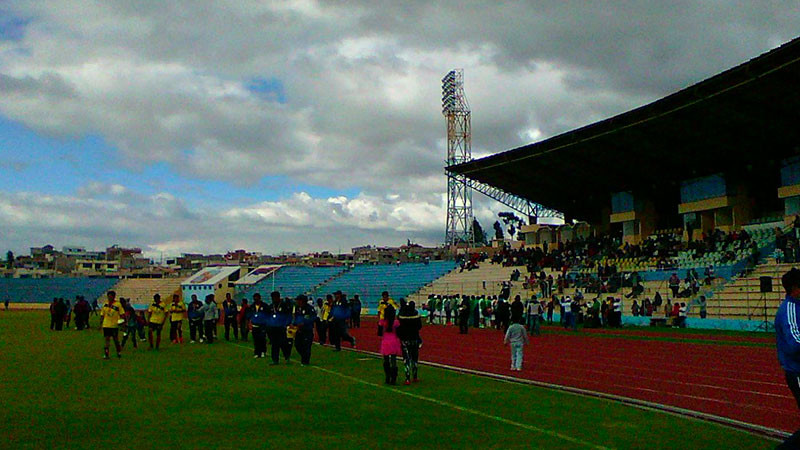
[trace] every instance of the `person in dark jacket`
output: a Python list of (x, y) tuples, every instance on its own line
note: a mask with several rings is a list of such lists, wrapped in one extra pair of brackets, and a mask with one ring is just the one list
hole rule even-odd
[(350, 303), (351, 313), (351, 318), (352, 328), (360, 328), (360, 318), (361, 316), (362, 304), (358, 294), (355, 294), (353, 298)]
[(413, 377), (413, 382), (418, 382), (418, 372), (419, 350), (421, 344), (420, 331), (422, 327), (422, 321), (413, 301), (402, 306), (397, 318), (400, 324), (397, 334), (401, 342), (405, 369), (406, 385), (410, 385)]
[(266, 324), (266, 332), (270, 342), (271, 359), (272, 359), (271, 365), (278, 365), (281, 352), (286, 345), (286, 332), (287, 326), (292, 322), (292, 313), (289, 303), (282, 301), (279, 291), (273, 291), (271, 294), (271, 305), (267, 305), (266, 313), (267, 317)]
[(224, 323), (225, 337), (226, 341), (230, 341), (230, 329), (233, 329), (234, 340), (238, 340), (239, 335), (237, 321), (238, 307), (235, 301), (231, 297), (231, 293), (226, 293), (226, 299), (224, 300), (222, 305), (224, 314)]
[(197, 299), (197, 295), (193, 294), (191, 297), (191, 302), (189, 303), (187, 315), (188, 315), (190, 332), (190, 343), (194, 343), (198, 341), (202, 343), (204, 339), (203, 322), (204, 315), (201, 310), (203, 306), (201, 302)]
[(305, 366), (310, 364), (311, 351), (314, 337), (314, 327), (317, 317), (315, 309), (309, 304), (308, 299), (305, 295), (299, 295), (296, 300), (293, 322), (292, 323), (296, 328), (294, 341), (295, 347), (300, 355), (301, 359), (301, 365)]
[(56, 306), (58, 302), (58, 298), (53, 298), (53, 300), (49, 306), (49, 310), (51, 318), (50, 323), (50, 330), (55, 330), (56, 316)]
[(510, 316), (510, 306), (508, 302), (504, 299), (500, 298), (497, 303), (496, 318), (497, 325), (497, 329), (501, 329), (504, 331), (508, 328), (509, 324)]
[(266, 335), (267, 313), (267, 306), (262, 302), (260, 293), (255, 293), (253, 296), (253, 303), (250, 308), (249, 319), (252, 326), (252, 333), (254, 348), (254, 358), (264, 358), (266, 354)]
[(74, 309), (75, 313), (75, 321), (77, 330), (82, 330), (88, 328), (88, 325), (90, 309), (89, 303), (87, 302), (83, 296), (77, 296), (75, 305)]
[(335, 347), (335, 351), (341, 351), (341, 341), (344, 340), (349, 342), (354, 349), (356, 346), (356, 339), (350, 335), (347, 328), (347, 321), (351, 316), (350, 308), (345, 296), (338, 290), (334, 295), (334, 303), (329, 315), (329, 325), (331, 342)]
[(470, 308), (471, 310), (470, 301), (467, 295), (463, 296), (460, 304), (458, 309), (459, 334), (467, 334), (469, 328)]
[(516, 295), (513, 301), (510, 306), (511, 319), (511, 323), (523, 323), (524, 307), (523, 303), (522, 303), (520, 295)]
[(64, 319), (66, 314), (67, 308), (63, 298), (59, 298), (54, 307), (53, 314), (54, 312), (54, 323), (56, 331), (61, 331), (63, 328)]

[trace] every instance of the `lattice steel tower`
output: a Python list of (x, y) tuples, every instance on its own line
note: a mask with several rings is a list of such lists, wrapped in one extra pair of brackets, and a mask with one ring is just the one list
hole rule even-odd
[[(447, 129), (447, 166), (463, 163), (471, 160), (471, 112), (464, 93), (463, 76), (463, 69), (457, 69), (449, 72), (442, 80), (442, 112), (446, 119)], [(471, 246), (474, 242), (472, 226), (473, 219), (472, 204), (472, 190), (466, 176), (447, 172), (448, 181), (446, 234), (445, 241), (446, 245), (453, 245), (465, 243)]]

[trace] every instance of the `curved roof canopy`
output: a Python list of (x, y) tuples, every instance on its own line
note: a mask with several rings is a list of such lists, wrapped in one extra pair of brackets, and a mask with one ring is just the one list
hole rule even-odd
[(610, 204), (610, 193), (622, 191), (640, 192), (654, 196), (675, 195), (681, 180), (722, 172), (754, 178), (775, 177), (781, 160), (800, 153), (800, 37), (733, 68), (654, 102), (621, 114), (545, 140), (465, 163), (446, 167), (447, 171), (466, 176), (565, 213), (568, 218), (596, 221)]

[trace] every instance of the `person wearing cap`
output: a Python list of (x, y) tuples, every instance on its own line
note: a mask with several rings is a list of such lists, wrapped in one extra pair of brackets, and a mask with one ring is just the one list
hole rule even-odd
[(185, 304), (180, 299), (180, 295), (176, 293), (177, 294), (173, 294), (172, 303), (169, 308), (170, 322), (170, 339), (173, 344), (183, 343), (182, 334), (182, 325), (183, 317), (187, 310)]
[(315, 309), (309, 304), (308, 299), (304, 294), (297, 297), (293, 320), (292, 324), (296, 329), (294, 340), (295, 347), (300, 355), (301, 359), (301, 365), (305, 366), (310, 364), (311, 351), (314, 337), (314, 327), (317, 317)]
[(148, 331), (148, 340), (150, 349), (154, 349), (153, 338), (153, 333), (155, 330), (156, 338), (155, 349), (158, 349), (160, 345), (162, 328), (168, 314), (168, 309), (161, 301), (160, 294), (156, 293), (153, 297), (153, 301), (147, 310), (149, 330)]
[(233, 328), (234, 339), (237, 340), (239, 335), (238, 330), (237, 320), (238, 308), (236, 303), (232, 298), (230, 293), (226, 293), (226, 299), (224, 300), (222, 305), (224, 314), (224, 320), (225, 340), (230, 341), (230, 328)]
[(119, 322), (123, 321), (124, 311), (122, 305), (116, 301), (116, 292), (110, 289), (107, 293), (107, 301), (103, 306), (100, 312), (102, 319), (102, 323), (101, 328), (103, 332), (105, 344), (104, 347), (104, 359), (109, 360), (109, 341), (113, 339), (115, 346), (118, 358), (121, 358), (121, 346), (118, 337)]
[[(785, 374), (785, 380), (800, 409), (800, 280), (800, 270), (793, 268), (782, 276), (782, 285), (786, 292), (786, 296), (777, 311), (774, 323), (776, 338), (778, 359)], [(800, 449), (800, 429), (787, 439), (784, 443), (776, 448), (780, 449)]]

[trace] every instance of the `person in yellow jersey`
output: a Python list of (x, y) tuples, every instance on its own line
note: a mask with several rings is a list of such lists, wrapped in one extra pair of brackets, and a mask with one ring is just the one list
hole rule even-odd
[(384, 319), (384, 311), (386, 307), (390, 305), (397, 311), (399, 308), (398, 304), (390, 297), (388, 291), (382, 291), (381, 299), (377, 308), (378, 322), (378, 336), (383, 336), (383, 328), (380, 324), (380, 321)]
[(121, 347), (118, 336), (119, 323), (124, 320), (124, 310), (121, 304), (116, 301), (116, 295), (115, 291), (111, 290), (107, 292), (107, 301), (103, 306), (101, 310), (102, 324), (101, 328), (103, 332), (105, 344), (104, 349), (104, 359), (109, 360), (109, 350), (110, 340), (113, 339), (115, 346), (118, 358), (121, 358)]
[(156, 293), (153, 297), (153, 301), (147, 310), (149, 330), (148, 331), (148, 337), (150, 349), (154, 349), (153, 340), (153, 333), (155, 330), (156, 336), (155, 350), (159, 349), (163, 325), (166, 320), (168, 312), (168, 307), (161, 302), (160, 294)]
[(170, 339), (173, 344), (183, 343), (182, 332), (182, 320), (187, 310), (185, 304), (180, 299), (180, 294), (173, 294), (172, 304), (171, 304), (169, 309), (170, 317)]

